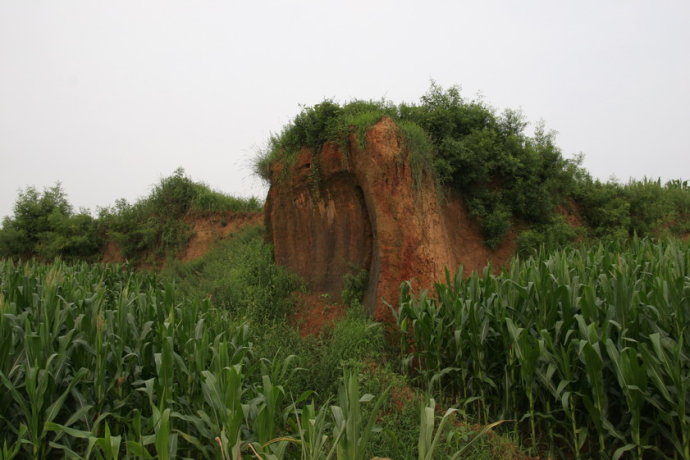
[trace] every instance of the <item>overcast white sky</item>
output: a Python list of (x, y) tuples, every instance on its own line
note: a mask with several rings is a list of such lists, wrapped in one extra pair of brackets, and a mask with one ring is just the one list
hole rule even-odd
[(690, 178), (690, 2), (686, 0), (508, 1), (337, 1), (318, 0), (192, 1), (0, 0), (0, 217), (11, 214), (18, 190), (33, 184), (40, 189), (60, 181), (74, 206), (94, 209), (124, 197), (131, 201), (148, 193), (152, 185), (181, 165), (192, 178), (234, 195), (265, 197), (266, 187), (252, 175), (250, 162), (269, 137), (299, 112), (300, 104), (312, 105), (327, 97), (343, 102), (355, 98), (415, 102), (427, 89), (432, 78), (445, 87), (458, 84), (468, 99), (479, 93), (496, 109), (519, 108), (532, 123), (543, 119), (548, 127), (559, 132), (557, 142), (566, 156), (584, 152), (585, 165), (596, 178)]

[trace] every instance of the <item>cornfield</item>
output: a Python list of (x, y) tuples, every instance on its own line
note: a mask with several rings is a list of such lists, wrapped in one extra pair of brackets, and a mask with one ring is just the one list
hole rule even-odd
[[(209, 301), (180, 298), (174, 284), (161, 282), (154, 273), (132, 273), (117, 265), (0, 263), (0, 458), (160, 458), (365, 459), (385, 392), (377, 397), (360, 393), (357, 374), (345, 370), (338, 395), (316, 407), (310, 390), (294, 396), (283, 389), (297, 370), (292, 356), (261, 360), (254, 352), (255, 327)], [(535, 451), (565, 458), (690, 458), (690, 254), (688, 243), (635, 241), (625, 244), (556, 252), (514, 262), (510, 269), (498, 275), (447, 276), (446, 283), (437, 285), (435, 295), (413, 295), (409, 283), (403, 284), (397, 319), (405, 364), (422, 385), (447, 402), (450, 395), (462, 412), (473, 411), (486, 427), (511, 425), (528, 439)], [(455, 409), (449, 409), (442, 418), (433, 400), (420, 406), (420, 434), (416, 451), (421, 459), (439, 458), (439, 443), (455, 434), (447, 420)], [(448, 456), (460, 458), (466, 449)]]
[(226, 310), (215, 308), (210, 301), (192, 301), (177, 298), (174, 285), (158, 282), (155, 275), (131, 273), (116, 265), (18, 264), (0, 261), (0, 458), (81, 458), (116, 459), (120, 458), (323, 459), (363, 458), (382, 396), (378, 398), (374, 409), (363, 412), (361, 407), (374, 397), (360, 394), (357, 376), (345, 371), (338, 400), (317, 408), (309, 399), (312, 392), (289, 396), (282, 386), (297, 370), (292, 363), (294, 356), (272, 360), (255, 358), (250, 324), (232, 319)]
[(414, 296), (409, 283), (403, 285), (399, 310), (395, 311), (407, 368), (434, 391), (453, 396), (486, 423), (495, 419), (512, 420), (536, 450), (558, 457), (615, 459), (622, 458), (690, 458), (690, 247), (687, 242), (634, 240), (624, 244), (610, 244), (588, 249), (570, 249), (516, 261), (500, 275), (492, 275), (490, 269), (463, 279), (462, 272), (437, 285), (433, 296), (424, 293)]

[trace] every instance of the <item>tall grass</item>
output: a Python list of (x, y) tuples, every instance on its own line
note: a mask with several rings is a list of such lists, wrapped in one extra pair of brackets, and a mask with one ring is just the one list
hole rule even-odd
[(592, 249), (566, 250), (515, 261), (509, 270), (494, 277), (488, 267), (484, 273), (463, 278), (461, 272), (436, 286), (435, 296), (412, 294), (408, 283), (403, 286), (397, 319), (408, 364), (423, 382), (432, 382), (436, 390), (456, 395), (484, 419), (515, 419), (537, 450), (582, 458), (690, 458), (690, 248), (687, 242), (634, 240), (629, 243), (601, 245)]
[(244, 229), (228, 240), (219, 242), (212, 250), (199, 259), (187, 263), (172, 261), (161, 273), (161, 278), (170, 282), (175, 282), (178, 292), (186, 298), (211, 298), (215, 305), (230, 311), (234, 317), (246, 317), (266, 323), (276, 319), (284, 320), (294, 306), (291, 293), (302, 288), (302, 283), (299, 278), (274, 262), (271, 246), (265, 241), (265, 233), (262, 227), (252, 226)]

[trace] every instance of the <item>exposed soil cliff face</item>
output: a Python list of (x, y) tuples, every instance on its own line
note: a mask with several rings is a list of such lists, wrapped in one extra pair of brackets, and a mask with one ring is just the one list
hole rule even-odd
[[(342, 288), (342, 277), (353, 267), (369, 268), (372, 252), (372, 231), (363, 195), (356, 178), (345, 168), (336, 165), (337, 159), (325, 152), (322, 164), (317, 166), (311, 163), (311, 152), (304, 150), (299, 156), (291, 171), (290, 178), (283, 186), (272, 188), (266, 204), (266, 218), (269, 223), (266, 227), (273, 240), (276, 261), (304, 277), (315, 291), (339, 295)], [(314, 167), (319, 167), (324, 180), (318, 188), (312, 182)], [(333, 167), (327, 162), (334, 159)]]
[(397, 304), (400, 282), (410, 279), (417, 288), (432, 288), (435, 281), (443, 279), (445, 267), (454, 272), (462, 264), (466, 272), (482, 269), (488, 261), (497, 266), (506, 262), (515, 250), (514, 238), (510, 238), (496, 251), (491, 251), (484, 246), (478, 227), (470, 218), (461, 198), (453, 194), (442, 196), (431, 176), (423, 175), (419, 183), (414, 184), (409, 155), (397, 126), (391, 119), (384, 117), (367, 131), (363, 148), (351, 136), (349, 154), (337, 144), (326, 144), (318, 155), (307, 149), (302, 149), (293, 165), (274, 164), (271, 171), (271, 184), (265, 208), (266, 228), (274, 246), (276, 261), (305, 278), (313, 291), (339, 296), (343, 286), (343, 277), (355, 267), (368, 269), (369, 281), (364, 303), (377, 320), (388, 320), (390, 316), (386, 303)]
[(182, 261), (188, 261), (196, 259), (202, 256), (208, 252), (211, 246), (223, 239), (231, 237), (243, 229), (248, 226), (262, 224), (262, 217), (261, 213), (253, 212), (230, 212), (218, 213), (210, 212), (204, 215), (196, 215), (188, 217), (185, 221), (192, 228), (192, 236), (182, 252), (176, 257)]

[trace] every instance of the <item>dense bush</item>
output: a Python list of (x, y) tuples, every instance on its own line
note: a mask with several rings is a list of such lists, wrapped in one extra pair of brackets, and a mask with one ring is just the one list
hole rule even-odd
[(573, 196), (580, 208), (585, 221), (594, 237), (604, 237), (623, 238), (634, 235), (642, 236), (655, 235), (665, 231), (675, 235), (682, 235), (690, 231), (690, 187), (687, 181), (670, 181), (663, 185), (660, 180), (653, 181), (646, 179), (621, 184), (615, 181), (603, 182), (587, 178), (579, 183)]
[(369, 272), (365, 269), (357, 269), (353, 267), (350, 272), (345, 275), (343, 279), (343, 289), (341, 294), (342, 302), (351, 307), (359, 306), (363, 300), (369, 280)]
[(96, 221), (85, 211), (74, 213), (59, 183), (39, 193), (34, 187), (29, 187), (20, 193), (15, 204), (13, 216), (4, 218), (0, 232), (0, 257), (19, 258), (25, 259), (35, 257), (45, 260), (61, 257), (67, 259), (92, 259), (97, 257), (103, 242), (97, 230)]
[(434, 84), (418, 105), (401, 106), (401, 117), (414, 121), (428, 132), (436, 148), (434, 167), (440, 181), (461, 193), (465, 199), (470, 211), (478, 220), (488, 246), (495, 247), (502, 241), (515, 218), (532, 225), (550, 224), (556, 216), (554, 210), (572, 190), (574, 185), (572, 171), (576, 164), (563, 158), (553, 139), (553, 133), (548, 133), (539, 125), (532, 137), (525, 134), (526, 122), (519, 112), (508, 110), (499, 115), (480, 100), (466, 101), (461, 97), (458, 88), (443, 89)]
[(645, 180), (622, 186), (613, 182), (602, 183), (593, 179), (581, 167), (581, 158), (565, 159), (554, 141), (554, 133), (546, 131), (543, 125), (537, 125), (532, 136), (525, 133), (527, 123), (520, 112), (507, 110), (500, 114), (481, 100), (465, 100), (456, 86), (446, 90), (433, 83), (418, 104), (402, 104), (397, 106), (385, 101), (353, 101), (342, 106), (330, 100), (305, 108), (278, 135), (271, 138), (268, 149), (257, 161), (256, 170), (265, 179), (270, 180), (270, 165), (278, 161), (290, 164), (301, 147), (308, 147), (316, 157), (326, 141), (340, 143), (348, 153), (353, 132), (362, 149), (365, 130), (386, 115), (397, 123), (408, 151), (416, 186), (425, 172), (433, 174), (437, 182), (458, 192), (464, 199), (472, 216), (478, 221), (488, 247), (494, 248), (502, 242), (510, 229), (516, 224), (528, 233), (521, 238), (520, 246), (547, 244), (552, 246), (573, 242), (577, 232), (565, 231), (558, 208), (576, 206), (581, 211), (592, 237), (616, 237), (635, 234), (642, 236), (657, 233), (662, 227), (675, 234), (681, 234), (690, 230), (690, 190), (686, 182), (673, 181), (667, 185)]
[(385, 115), (394, 119), (398, 125), (410, 156), (415, 181), (418, 185), (423, 174), (430, 171), (436, 180), (460, 192), (467, 202), (471, 213), (479, 222), (488, 246), (495, 247), (501, 242), (515, 219), (539, 225), (549, 224), (554, 218), (554, 207), (563, 201), (573, 186), (572, 169), (576, 167), (574, 163), (563, 159), (550, 134), (540, 127), (532, 138), (523, 133), (527, 124), (518, 112), (508, 111), (501, 115), (480, 101), (465, 101), (456, 87), (445, 90), (433, 83), (428, 93), (422, 97), (419, 104), (404, 104), (396, 106), (386, 102), (356, 101), (341, 106), (329, 100), (303, 110), (279, 135), (271, 138), (268, 152), (257, 162), (257, 171), (269, 180), (270, 164), (276, 161), (291, 162), (300, 147), (310, 147), (316, 156), (326, 141), (342, 143), (347, 153), (350, 133), (354, 131), (359, 143), (363, 143), (365, 130)]
[(571, 225), (567, 220), (565, 216), (557, 215), (551, 223), (544, 225), (535, 225), (528, 229), (520, 233), (517, 239), (518, 253), (522, 256), (533, 254), (541, 249), (550, 250), (554, 250), (575, 244), (575, 242), (584, 238), (586, 231), (584, 228)]
[(132, 204), (123, 199), (117, 201), (113, 207), (100, 209), (98, 218), (94, 219), (85, 209), (76, 214), (59, 184), (40, 192), (31, 186), (20, 193), (15, 204), (14, 215), (4, 219), (0, 231), (0, 256), (25, 259), (35, 257), (45, 260), (60, 257), (67, 259), (91, 260), (98, 259), (106, 239), (112, 239), (117, 243), (124, 257), (136, 263), (159, 261), (180, 249), (191, 236), (191, 229), (184, 219), (191, 214), (234, 212), (261, 212), (262, 204), (254, 198), (240, 199), (213, 190), (205, 184), (193, 181), (179, 168), (171, 176), (161, 179), (148, 196)]

